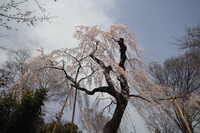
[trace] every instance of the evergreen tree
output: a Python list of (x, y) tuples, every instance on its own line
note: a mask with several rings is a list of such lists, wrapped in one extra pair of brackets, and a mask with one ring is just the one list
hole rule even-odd
[(37, 125), (42, 122), (43, 122), (43, 119), (41, 118), (42, 114), (42, 109), (40, 108), (44, 105), (44, 101), (46, 97), (46, 93), (47, 93), (46, 89), (38, 89), (34, 92), (33, 92), (29, 90), (25, 90), (25, 91), (22, 97), (21, 103), (18, 103), (16, 99), (12, 97), (12, 95), (11, 93), (7, 94), (5, 92), (1, 93), (0, 102), (0, 118), (1, 116), (0, 123), (0, 132), (3, 133), (11, 133), (15, 132), (26, 133), (34, 133), (36, 130)]

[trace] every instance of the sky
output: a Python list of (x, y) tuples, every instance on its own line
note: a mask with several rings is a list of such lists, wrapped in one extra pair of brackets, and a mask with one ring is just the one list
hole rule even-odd
[[(77, 25), (98, 25), (103, 28), (108, 29), (111, 24), (123, 23), (128, 26), (130, 30), (134, 33), (140, 49), (144, 50), (145, 57), (149, 61), (154, 61), (163, 62), (167, 58), (180, 54), (181, 52), (175, 45), (171, 45), (176, 41), (172, 37), (182, 37), (185, 33), (185, 26), (196, 26), (200, 21), (200, 0), (149, 0), (109, 0), (86, 0), (82, 1), (78, 0), (57, 0), (57, 2), (44, 0), (42, 3), (46, 4), (45, 7), (51, 16), (56, 16), (56, 18), (50, 20), (51, 23), (46, 22), (40, 23), (33, 27), (29, 27), (24, 24), (20, 24), (10, 23), (15, 27), (17, 27), (18, 31), (6, 30), (1, 27), (0, 36), (5, 35), (9, 36), (1, 38), (1, 45), (17, 48), (26, 47), (31, 49), (35, 49), (43, 46), (47, 52), (57, 49), (68, 47), (73, 47), (77, 46), (76, 40), (73, 38), (73, 34)], [(33, 4), (29, 4), (24, 7), (28, 9), (34, 10)]]
[[(144, 51), (147, 62), (156, 61), (162, 63), (167, 58), (181, 54), (181, 52), (175, 45), (171, 45), (176, 41), (172, 37), (180, 37), (185, 35), (185, 26), (196, 26), (200, 21), (200, 0), (57, 0), (55, 3), (54, 0), (41, 0), (42, 3), (51, 16), (57, 16), (49, 21), (52, 22), (47, 22), (39, 23), (33, 27), (29, 27), (24, 24), (9, 23), (18, 29), (17, 31), (13, 30), (7, 30), (0, 26), (0, 36), (8, 35), (4, 37), (0, 37), (0, 45), (12, 48), (28, 48), (32, 50), (43, 47), (47, 53), (55, 49), (66, 48), (71, 48), (77, 46), (76, 40), (73, 38), (73, 34), (77, 25), (99, 25), (101, 28), (108, 29), (111, 24), (123, 23), (128, 26), (130, 30), (134, 33), (136, 38), (138, 47)], [(133, 123), (137, 125), (136, 128), (138, 133), (142, 133), (147, 131), (142, 127), (138, 127), (142, 124), (137, 124), (137, 119)], [(26, 10), (35, 8), (34, 3), (21, 6)], [(0, 51), (1, 60), (4, 60), (4, 56), (2, 51)], [(0, 4), (5, 0), (1, 0)]]

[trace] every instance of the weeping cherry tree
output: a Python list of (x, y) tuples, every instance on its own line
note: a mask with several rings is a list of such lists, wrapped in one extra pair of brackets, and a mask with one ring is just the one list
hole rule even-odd
[[(137, 101), (144, 101), (148, 102), (155, 103), (156, 99), (160, 99), (165, 97), (166, 95), (162, 92), (160, 87), (155, 85), (150, 79), (146, 70), (145, 66), (142, 62), (142, 51), (137, 48), (135, 37), (134, 39), (134, 34), (130, 32), (126, 26), (122, 24), (118, 24), (114, 25), (111, 25), (109, 30), (105, 31), (97, 26), (77, 26), (74, 36), (78, 41), (78, 46), (73, 48), (66, 48), (52, 51), (50, 54), (44, 54), (43, 49), (39, 50), (41, 52), (41, 56), (33, 59), (29, 64), (40, 64), (45, 70), (46, 68), (62, 72), (62, 73), (69, 84), (74, 88), (78, 90), (79, 96), (78, 94), (79, 100), (83, 103), (79, 98), (85, 96), (87, 100), (89, 95), (100, 94), (105, 95), (111, 97), (112, 101), (109, 105), (114, 104), (115, 109), (113, 110), (111, 118), (105, 125), (103, 131), (105, 133), (109, 133), (111, 132), (116, 133), (118, 129), (123, 116), (129, 102), (133, 105), (140, 110), (144, 106)], [(95, 95), (97, 99), (100, 97)]]

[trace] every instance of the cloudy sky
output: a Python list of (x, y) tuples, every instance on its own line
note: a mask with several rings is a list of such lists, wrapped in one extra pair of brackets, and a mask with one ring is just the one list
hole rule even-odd
[[(200, 0), (57, 0), (55, 3), (54, 0), (41, 0), (48, 12), (50, 12), (52, 16), (58, 16), (50, 21), (51, 23), (46, 22), (40, 23), (33, 27), (29, 27), (24, 24), (9, 23), (14, 27), (18, 29), (17, 31), (13, 30), (7, 30), (0, 26), (0, 36), (7, 35), (6, 37), (0, 37), (0, 45), (15, 48), (21, 48), (25, 47), (33, 50), (42, 46), (48, 52), (54, 49), (77, 46), (76, 42), (73, 38), (73, 33), (75, 30), (75, 26), (80, 25), (98, 25), (106, 30), (111, 24), (122, 23), (128, 25), (129, 29), (134, 33), (138, 43), (138, 47), (145, 51), (146, 56), (149, 61), (154, 61), (163, 62), (165, 58), (181, 54), (177, 47), (171, 44), (174, 40), (172, 36), (179, 37), (183, 36), (185, 33), (185, 25), (190, 26), (196, 26), (200, 21)], [(29, 4), (22, 7), (26, 10), (29, 9), (34, 10), (33, 4)], [(5, 0), (1, 0), (0, 4)]]
[[(183, 36), (185, 33), (184, 29), (185, 25), (190, 26), (196, 26), (200, 21), (200, 1), (198, 0), (124, 0), (61, 0), (57, 0), (57, 3), (52, 0), (45, 0), (41, 2), (47, 5), (45, 7), (51, 14), (51, 16), (58, 16), (50, 21), (51, 23), (46, 22), (42, 23), (38, 23), (35, 27), (29, 27), (25, 25), (10, 23), (19, 30), (18, 31), (6, 30), (1, 27), (0, 35), (9, 35), (6, 37), (0, 37), (1, 45), (5, 45), (16, 48), (26, 47), (32, 49), (43, 47), (48, 51), (61, 48), (69, 47), (73, 47), (77, 45), (75, 39), (73, 39), (73, 33), (75, 30), (75, 26), (80, 25), (98, 25), (103, 28), (108, 28), (110, 24), (122, 23), (126, 24), (135, 35), (138, 42), (138, 47), (145, 51), (146, 56), (149, 60), (162, 62), (166, 58), (176, 55), (180, 53), (176, 46), (169, 44), (175, 41), (172, 36), (179, 37)], [(28, 9), (35, 10), (33, 6), (34, 4), (23, 6)]]

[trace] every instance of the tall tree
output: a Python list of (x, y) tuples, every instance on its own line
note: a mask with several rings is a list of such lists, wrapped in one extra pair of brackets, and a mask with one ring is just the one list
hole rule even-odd
[[(161, 65), (155, 62), (151, 64), (150, 68), (152, 71), (152, 76), (156, 83), (166, 87), (164, 89), (168, 96), (173, 94), (178, 96), (178, 103), (180, 106), (192, 132), (199, 132), (199, 100), (199, 91), (200, 93), (199, 86), (200, 82), (199, 81), (200, 59), (200, 26), (199, 24), (195, 27), (190, 27), (186, 26), (186, 35), (180, 38), (175, 38), (176, 42), (175, 45), (178, 45), (179, 48), (185, 51), (184, 55), (164, 60), (166, 61)], [(151, 107), (147, 106), (149, 108), (146, 112), (145, 120), (150, 130), (155, 131), (158, 127), (160, 131), (168, 133), (178, 132), (180, 130), (183, 132), (188, 132), (184, 122), (179, 114), (176, 106), (156, 106)], [(174, 105), (173, 100), (171, 104)]]
[[(199, 131), (200, 117), (199, 99), (198, 99), (200, 95), (200, 71), (195, 63), (197, 61), (189, 54), (187, 53), (183, 55), (178, 57), (173, 57), (169, 59), (165, 60), (165, 62), (161, 65), (156, 63), (152, 63), (150, 68), (152, 71), (153, 76), (155, 80), (155, 82), (172, 90), (173, 90), (178, 98), (178, 102), (182, 112), (192, 132)], [(172, 100), (172, 106), (170, 106), (162, 107), (159, 112), (159, 110), (154, 110), (155, 118), (154, 116), (154, 121), (151, 119), (147, 120), (148, 125), (154, 127), (158, 126), (160, 124), (160, 127), (159, 127), (162, 131), (166, 130), (170, 131), (171, 129), (172, 133), (175, 130), (168, 126), (166, 126), (174, 123), (179, 130), (184, 133), (188, 132), (187, 128), (176, 106)], [(162, 119), (163, 125), (160, 123), (158, 124), (157, 125), (155, 121), (160, 119), (161, 117)], [(169, 93), (168, 89), (165, 93)], [(167, 117), (166, 118), (162, 118), (163, 116)], [(197, 101), (199, 102), (194, 102)]]
[(176, 43), (175, 43), (181, 50), (185, 50), (190, 56), (193, 56), (191, 57), (196, 60), (195, 61), (194, 63), (199, 67), (196, 67), (200, 69), (200, 23), (198, 24), (196, 25), (198, 26), (192, 27), (186, 26), (186, 35), (182, 37), (178, 38), (174, 38), (176, 39)]
[(88, 99), (88, 95), (93, 95), (97, 93), (103, 94), (105, 93), (109, 95), (115, 102), (111, 103), (116, 105), (111, 118), (104, 127), (103, 132), (106, 133), (110, 133), (111, 132), (116, 133), (118, 129), (126, 108), (129, 101), (137, 107), (140, 107), (140, 104), (137, 104), (137, 99), (141, 99), (147, 101), (151, 101), (156, 97), (151, 97), (152, 92), (156, 93), (157, 95), (161, 94), (159, 87), (154, 84), (148, 77), (143, 63), (141, 61), (141, 50), (138, 49), (135, 41), (134, 34), (130, 32), (126, 26), (122, 24), (118, 24), (116, 25), (112, 25), (108, 31), (104, 31), (97, 26), (80, 26), (76, 27), (76, 31), (74, 37), (78, 39), (78, 46), (74, 48), (67, 48), (59, 50), (55, 50), (48, 55), (44, 54), (43, 49), (40, 50), (41, 56), (36, 58), (29, 63), (34, 64), (33, 62), (37, 62), (37, 64), (43, 64), (43, 68), (49, 68), (62, 71), (69, 83), (75, 88), (79, 90), (79, 100), (83, 93), (81, 92), (86, 92), (86, 99)]
[(1, 70), (6, 72), (9, 73), (9, 81), (12, 83), (16, 82), (18, 79), (20, 77), (25, 74), (28, 70), (28, 66), (26, 64), (31, 58), (32, 54), (31, 56), (31, 51), (28, 49), (20, 49), (16, 50), (12, 49), (7, 49), (7, 48), (5, 49), (7, 53), (7, 59), (6, 61), (2, 63), (1, 68)]

